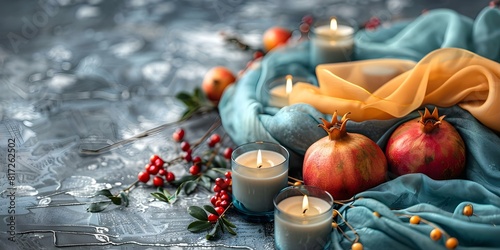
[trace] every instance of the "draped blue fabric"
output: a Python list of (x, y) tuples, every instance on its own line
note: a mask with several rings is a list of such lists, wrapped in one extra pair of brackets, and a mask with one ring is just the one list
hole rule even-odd
[[(447, 237), (434, 242), (429, 236), (432, 227), (427, 224), (411, 225), (406, 215), (417, 215), (441, 228), (452, 237), (458, 238), (460, 249), (500, 249), (500, 211), (500, 136), (477, 121), (471, 114), (457, 106), (447, 108), (439, 107), (439, 113), (445, 115), (447, 121), (454, 125), (466, 143), (467, 154), (466, 171), (461, 179), (438, 181), (433, 180), (422, 174), (412, 174), (399, 177), (388, 175), (388, 181), (379, 186), (356, 195), (363, 199), (356, 199), (348, 205), (340, 206), (339, 210), (359, 235), (359, 241), (368, 249), (445, 249), (444, 243)], [(288, 148), (293, 156), (291, 165), (300, 171), (301, 157), (312, 143), (327, 135), (318, 126), (320, 117), (330, 120), (329, 114), (322, 114), (310, 105), (296, 104), (279, 109), (267, 106), (266, 96), (262, 94), (264, 84), (276, 77), (291, 74), (307, 78), (311, 84), (317, 84), (314, 70), (316, 65), (311, 65), (309, 59), (309, 43), (305, 42), (297, 45), (280, 49), (266, 55), (259, 66), (249, 71), (225, 92), (219, 105), (223, 126), (235, 143), (240, 144), (259, 140), (277, 142)], [(463, 48), (500, 63), (500, 9), (486, 8), (474, 20), (449, 10), (433, 10), (411, 21), (400, 22), (374, 31), (362, 30), (356, 34), (354, 58), (358, 60), (382, 58), (399, 58), (417, 61), (433, 50), (446, 47)], [(383, 150), (392, 131), (400, 124), (418, 116), (416, 111), (402, 118), (380, 121), (348, 122), (348, 132), (364, 134), (375, 141)], [(334, 230), (334, 248), (350, 249), (352, 242)], [(474, 215), (469, 217), (462, 214), (463, 206), (473, 204)], [(351, 239), (355, 238), (352, 230), (339, 220), (340, 226)], [(374, 210), (381, 214), (380, 218), (373, 215)]]

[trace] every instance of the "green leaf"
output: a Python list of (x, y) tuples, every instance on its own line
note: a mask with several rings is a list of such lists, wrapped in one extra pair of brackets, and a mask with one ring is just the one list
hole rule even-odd
[(197, 176), (191, 175), (186, 175), (182, 177), (181, 178), (176, 180), (170, 183), (175, 186), (179, 186), (183, 184), (185, 182), (194, 180), (198, 177)]
[(215, 207), (213, 207), (209, 205), (204, 205), (203, 208), (210, 213), (218, 215), (218, 214), (214, 208)]
[(183, 189), (185, 193), (186, 194), (188, 195), (192, 193), (196, 190), (196, 188), (198, 185), (199, 184), (195, 181), (187, 181), (184, 186)]
[(160, 192), (164, 194), (164, 196), (168, 197), (172, 196), (168, 191), (167, 189), (163, 189), (162, 187), (158, 187), (158, 192)]
[(198, 220), (199, 221), (194, 221), (189, 224), (187, 228), (189, 231), (195, 233), (207, 230), (211, 227), (212, 224), (210, 222), (206, 221), (202, 221)]
[(228, 220), (224, 217), (219, 218), (222, 219), (223, 223), (227, 226), (231, 228), (236, 228), (236, 225), (235, 225)]
[(181, 92), (176, 95), (176, 98), (182, 102), (186, 105), (188, 109), (192, 109), (194, 107), (199, 106), (199, 103), (195, 100), (194, 99), (190, 94), (185, 92)]
[(116, 205), (121, 205), (122, 203), (121, 199), (122, 198), (113, 196), (111, 197), (107, 197), (110, 198), (111, 202)]
[(128, 194), (124, 192), (120, 192), (120, 196), (122, 200), (122, 201), (121, 205), (125, 207), (128, 207), (129, 203)]
[(210, 169), (208, 170), (203, 174), (206, 176), (207, 176), (213, 180), (215, 180), (217, 178), (222, 178), (223, 176), (222, 174), (218, 172), (213, 170), (214, 169)]
[(111, 197), (113, 197), (114, 196), (109, 189), (102, 189), (104, 190), (100, 190), (96, 192), (96, 196), (101, 195), (105, 196), (111, 199)]
[(188, 213), (193, 217), (197, 219), (203, 221), (207, 221), (208, 223), (208, 217), (205, 211), (201, 207), (195, 206), (190, 206), (188, 209)]
[(152, 195), (152, 196), (157, 199), (161, 201), (166, 202), (168, 203), (169, 201), (168, 197), (166, 197), (163, 193), (155, 192), (150, 194)]
[(210, 178), (204, 175), (200, 177), (201, 183), (201, 185), (207, 189), (207, 190), (211, 191), (211, 184), (212, 186), (211, 180)]
[(220, 227), (219, 221), (218, 219), (215, 225), (206, 236), (206, 239), (209, 240), (215, 240), (217, 237), (217, 235), (219, 231)]
[(95, 213), (100, 212), (106, 209), (106, 208), (112, 203), (107, 201), (105, 202), (99, 202), (91, 203), (89, 207), (87, 209), (88, 212)]
[(228, 226), (224, 223), (224, 226), (229, 233), (233, 235), (237, 235), (237, 234), (232, 228)]
[(203, 91), (198, 87), (197, 86), (194, 90), (194, 92), (193, 96), (194, 96), (201, 102), (206, 100), (206, 97)]

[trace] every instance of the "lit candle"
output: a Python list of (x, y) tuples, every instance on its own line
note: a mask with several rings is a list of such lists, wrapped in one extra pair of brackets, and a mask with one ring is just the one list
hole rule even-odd
[(232, 154), (232, 193), (235, 199), (234, 203), (236, 208), (245, 211), (256, 213), (270, 212), (272, 216), (273, 206), (273, 199), (279, 191), (287, 186), (288, 176), (288, 161), (289, 155), (287, 150), (280, 145), (267, 142), (256, 142), (242, 145), (235, 149)]
[(277, 249), (328, 249), (331, 243), (333, 199), (329, 193), (318, 188), (310, 186), (303, 186), (299, 187), (289, 187), (280, 192), (275, 198), (274, 202), (275, 206), (274, 222), (275, 236), (275, 245)]
[(312, 65), (340, 62), (350, 61), (354, 46), (354, 41), (353, 36), (355, 29), (351, 26), (344, 24), (339, 24), (339, 20), (333, 17), (328, 25), (320, 25), (312, 29), (311, 44), (311, 61)]
[(289, 96), (292, 91), (293, 87), (293, 78), (290, 74), (285, 77), (285, 84), (280, 84), (276, 86), (271, 88), (270, 93), (269, 105), (272, 106), (279, 107), (283, 107), (289, 105)]

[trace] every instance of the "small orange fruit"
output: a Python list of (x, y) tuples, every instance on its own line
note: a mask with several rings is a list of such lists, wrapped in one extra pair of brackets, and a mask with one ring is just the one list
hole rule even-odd
[(218, 66), (209, 70), (205, 75), (201, 86), (202, 90), (205, 94), (208, 99), (217, 104), (221, 98), (224, 91), (227, 87), (235, 82), (236, 78), (234, 74), (227, 67)]
[(263, 43), (264, 49), (265, 51), (269, 51), (273, 49), (283, 45), (287, 43), (290, 38), (292, 34), (293, 33), (289, 30), (285, 28), (277, 26), (267, 29), (263, 35)]

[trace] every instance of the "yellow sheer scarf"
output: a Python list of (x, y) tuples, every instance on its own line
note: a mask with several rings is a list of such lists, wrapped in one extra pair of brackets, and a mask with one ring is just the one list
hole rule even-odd
[(463, 49), (451, 48), (444, 48), (433, 51), (417, 63), (411, 61), (398, 59), (379, 59), (358, 61), (342, 63), (317, 65), (316, 71), (319, 87), (304, 83), (296, 83), (289, 97), (290, 104), (305, 103), (312, 105), (321, 112), (327, 114), (332, 114), (337, 110), (340, 114), (351, 112), (350, 118), (356, 121), (361, 121), (373, 119), (387, 119), (404, 116), (424, 105), (430, 104), (442, 107), (447, 107), (457, 104), (467, 110), (483, 124), (496, 131), (500, 132), (500, 64)]

